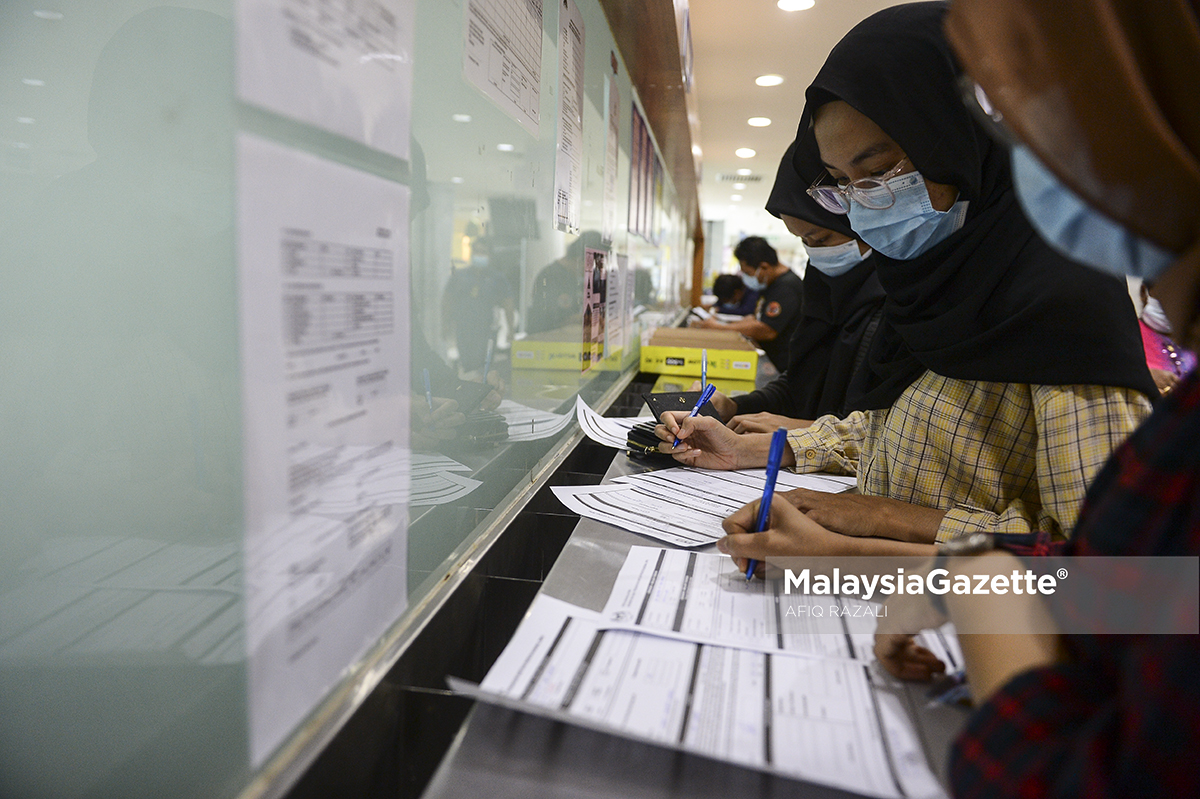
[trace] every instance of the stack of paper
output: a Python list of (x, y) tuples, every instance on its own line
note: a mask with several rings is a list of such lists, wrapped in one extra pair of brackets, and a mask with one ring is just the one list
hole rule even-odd
[(572, 418), (571, 414), (557, 414), (532, 408), (509, 400), (503, 400), (497, 409), (497, 413), (502, 415), (508, 425), (508, 441), (526, 441), (546, 438), (556, 435), (568, 426)]
[(577, 418), (583, 431), (588, 438), (602, 445), (624, 450), (628, 449), (627, 444), (628, 431), (637, 424), (651, 420), (651, 418), (629, 417), (612, 418), (604, 417), (592, 410), (581, 398), (577, 397), (576, 408)]

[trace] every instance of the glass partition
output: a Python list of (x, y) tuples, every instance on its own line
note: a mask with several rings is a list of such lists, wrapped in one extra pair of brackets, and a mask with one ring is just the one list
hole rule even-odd
[(634, 137), (640, 104), (598, 2), (206, 0), (165, 5), (147, 0), (15, 0), (0, 7), (0, 460), (0, 796), (232, 796), (273, 775), (369, 684), (363, 659), (386, 639), (396, 640), (467, 547), (576, 433), (575, 397), (593, 403), (637, 369), (639, 337), (648, 317), (671, 318), (690, 284), (693, 228), (650, 136)]

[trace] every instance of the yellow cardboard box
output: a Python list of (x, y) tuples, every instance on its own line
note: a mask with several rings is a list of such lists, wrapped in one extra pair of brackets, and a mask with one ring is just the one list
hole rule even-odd
[(688, 328), (659, 328), (652, 331), (647, 342), (641, 346), (640, 370), (650, 373), (699, 377), (701, 372), (702, 353), (707, 350), (707, 374), (709, 378), (729, 378), (753, 382), (757, 376), (758, 356), (756, 348), (739, 334), (732, 331), (707, 330)]

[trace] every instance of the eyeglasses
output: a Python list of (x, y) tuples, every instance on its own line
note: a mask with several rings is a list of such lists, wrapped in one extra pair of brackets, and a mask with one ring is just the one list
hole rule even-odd
[(908, 157), (904, 157), (892, 168), (882, 175), (861, 178), (851, 181), (840, 181), (835, 185), (821, 185), (821, 181), (828, 177), (827, 171), (821, 174), (807, 190), (807, 194), (825, 209), (835, 214), (844, 215), (849, 213), (851, 200), (866, 208), (874, 210), (883, 210), (891, 207), (895, 202), (895, 196), (887, 181), (899, 174)]

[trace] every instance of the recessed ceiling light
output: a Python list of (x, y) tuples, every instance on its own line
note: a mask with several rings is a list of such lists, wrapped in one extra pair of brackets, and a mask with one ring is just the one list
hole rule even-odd
[(35, 119), (31, 117), (19, 117), (15, 119), (18, 123), (25, 124), (35, 124)]
[(39, 18), (49, 20), (60, 20), (65, 16), (60, 12), (45, 10), (36, 10), (32, 13)]
[(751, 158), (756, 155), (756, 151), (750, 148), (738, 148), (735, 152), (735, 156), (742, 158)]
[(515, 150), (515, 146), (511, 144), (505, 143), (501, 143), (496, 146), (497, 150), (504, 152), (511, 152)]
[(45, 81), (40, 79), (26, 78), (22, 81), (25, 85), (34, 86), (45, 86)]
[(455, 184), (460, 184), (464, 182), (464, 178), (458, 176), (450, 177), (450, 181)]
[(748, 176), (752, 174), (752, 170), (747, 168), (740, 168), (736, 170), (736, 174), (740, 176)]
[(736, 190), (743, 190), (745, 189), (747, 184), (743, 183), (735, 183), (732, 187)]
[(696, 156), (702, 155), (702, 150), (698, 144), (693, 144), (692, 149), (692, 154)]
[(472, 118), (469, 114), (456, 113), (452, 115), (452, 120), (458, 122), (463, 123), (467, 123), (471, 122)]
[(778, 0), (777, 5), (781, 10), (789, 11), (807, 10), (815, 6), (815, 0)]
[(737, 202), (735, 201), (739, 201), (743, 200), (743, 196), (735, 194), (736, 195), (731, 195), (731, 200)]
[(767, 74), (757, 77), (755, 83), (760, 86), (776, 86), (781, 84), (784, 80), (782, 76), (775, 74)]
[(764, 117), (752, 117), (747, 120), (747, 122), (750, 126), (759, 127), (765, 127), (771, 125), (771, 119)]

